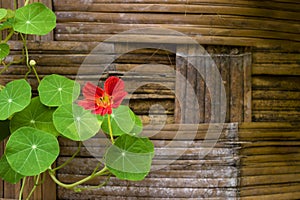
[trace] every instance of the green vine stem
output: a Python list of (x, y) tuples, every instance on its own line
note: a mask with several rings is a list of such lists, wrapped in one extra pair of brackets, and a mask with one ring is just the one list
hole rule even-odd
[(22, 185), (19, 193), (19, 200), (22, 200), (22, 196), (24, 191), (24, 189), (26, 182), (26, 177), (24, 177), (22, 181)]
[(26, 80), (28, 77), (28, 75), (31, 73), (32, 69), (34, 73), (38, 82), (39, 83), (40, 83), (40, 79), (36, 70), (35, 65), (30, 65), (29, 60), (29, 56), (28, 52), (27, 41), (25, 37), (24, 38), (23, 34), (20, 34), (23, 42), (23, 45), (25, 50), (26, 64), (28, 68), (28, 70), (25, 76)]
[(14, 64), (18, 64), (24, 61), (24, 57), (23, 56), (20, 60), (14, 61), (11, 62), (7, 64), (3, 61), (0, 63), (4, 66), (3, 69), (0, 70), (0, 76), (3, 72), (7, 71), (10, 66)]
[(9, 33), (6, 37), (2, 42), (2, 43), (6, 43), (10, 40), (14, 33), (14, 31), (12, 28)]
[(100, 188), (104, 186), (109, 182), (111, 175), (112, 174), (109, 174), (106, 180), (102, 183), (96, 186), (79, 187), (75, 189), (77, 193), (78, 192), (81, 192), (87, 190), (92, 190)]
[(55, 170), (54, 172), (51, 168), (51, 166), (48, 171), (50, 176), (54, 182), (58, 185), (67, 189), (74, 189), (72, 190), (77, 191), (76, 188), (76, 186), (78, 186), (94, 178), (95, 177), (101, 176), (106, 174), (109, 173), (108, 169), (105, 165), (104, 168), (96, 173), (94, 174), (92, 174), (83, 179), (71, 184), (67, 184), (63, 183), (57, 179), (55, 175)]
[(112, 131), (111, 122), (111, 118), (109, 114), (108, 115), (108, 122), (109, 132), (112, 144), (113, 143), (114, 145), (114, 140)]
[(35, 190), (39, 183), (40, 175), (40, 174), (36, 176), (35, 177), (35, 182), (33, 187), (26, 199), (27, 200), (31, 199), (30, 198), (33, 194)]
[(70, 158), (61, 165), (53, 169), (52, 170), (52, 171), (56, 171), (64, 167), (70, 163), (77, 155), (80, 151), (81, 150), (82, 142), (79, 142), (78, 148), (76, 152), (73, 154), (71, 158)]
[(28, 5), (28, 4), (30, 0), (26, 0), (24, 4), (24, 6)]

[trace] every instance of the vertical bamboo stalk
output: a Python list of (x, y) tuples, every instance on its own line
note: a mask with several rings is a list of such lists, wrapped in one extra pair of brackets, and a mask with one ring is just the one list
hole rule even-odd
[(244, 122), (251, 122), (252, 120), (252, 95), (251, 78), (251, 72), (252, 66), (251, 68), (252, 59), (252, 55), (250, 54), (246, 54), (244, 57), (243, 63), (244, 73), (244, 112)]
[(186, 96), (186, 89), (187, 63), (187, 59), (186, 55), (187, 55), (188, 46), (186, 45), (179, 45), (177, 46), (176, 55), (176, 73), (175, 94), (175, 123), (183, 123), (185, 120), (185, 116), (184, 116), (186, 108), (186, 104), (185, 100)]

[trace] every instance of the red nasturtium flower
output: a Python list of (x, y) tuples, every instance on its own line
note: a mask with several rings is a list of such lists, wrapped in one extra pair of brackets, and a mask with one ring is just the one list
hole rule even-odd
[(85, 98), (77, 103), (86, 110), (90, 110), (95, 114), (99, 114), (103, 116), (103, 115), (112, 113), (112, 108), (117, 108), (121, 103), (124, 98), (127, 94), (127, 93), (124, 89), (124, 82), (120, 79), (118, 77), (112, 76), (105, 81), (104, 86), (104, 90), (101, 88), (89, 82), (87, 82), (83, 89), (83, 94)]

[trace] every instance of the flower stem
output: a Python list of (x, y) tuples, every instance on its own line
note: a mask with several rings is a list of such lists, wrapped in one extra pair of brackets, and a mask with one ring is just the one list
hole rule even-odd
[(24, 4), (24, 6), (28, 5), (28, 4), (30, 0), (26, 0)]
[(54, 182), (60, 186), (65, 188), (67, 189), (71, 189), (76, 190), (76, 186), (78, 186), (94, 178), (95, 177), (103, 175), (107, 173), (108, 168), (105, 166), (103, 169), (94, 174), (92, 174), (83, 179), (71, 184), (66, 184), (61, 182), (56, 178), (55, 173), (50, 167), (48, 171), (50, 176)]
[(76, 152), (72, 155), (72, 157), (67, 160), (61, 165), (51, 170), (56, 171), (64, 167), (70, 163), (76, 156), (80, 151), (81, 149), (82, 144), (83, 143), (79, 142), (78, 148)]
[(31, 72), (32, 69), (34, 73), (38, 82), (39, 83), (40, 83), (40, 79), (37, 72), (35, 67), (30, 65), (29, 62), (29, 57), (27, 45), (26, 38), (22, 35), (24, 34), (20, 34), (23, 41), (24, 48), (25, 50), (26, 64), (28, 68), (28, 70), (25, 76), (26, 80), (28, 76)]
[(114, 140), (112, 131), (111, 122), (111, 118), (109, 114), (108, 115), (108, 122), (109, 132), (112, 144), (113, 142), (113, 145), (115, 141)]
[(22, 200), (22, 197), (25, 185), (26, 181), (26, 177), (24, 177), (22, 181), (22, 185), (19, 193), (19, 200)]

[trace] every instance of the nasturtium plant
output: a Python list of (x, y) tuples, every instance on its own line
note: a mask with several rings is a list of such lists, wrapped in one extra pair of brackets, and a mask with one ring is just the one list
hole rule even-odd
[(10, 127), (11, 132), (13, 132), (20, 128), (24, 126), (32, 127), (36, 129), (42, 130), (52, 134), (55, 136), (59, 136), (59, 133), (54, 126), (53, 121), (53, 114), (55, 110), (54, 108), (50, 108), (46, 106), (41, 103), (39, 97), (34, 97), (31, 101), (31, 103), (25, 109), (20, 112), (16, 113), (11, 120)]
[(80, 93), (80, 84), (63, 76), (54, 74), (44, 77), (39, 85), (38, 89), (40, 98), (40, 101), (45, 105), (55, 107), (60, 106), (66, 104), (70, 104), (77, 99)]
[(29, 127), (22, 127), (14, 132), (10, 137), (6, 145), (5, 154), (8, 162), (12, 169), (18, 173), (25, 176), (34, 176), (39, 174), (47, 170), (55, 161), (59, 154), (59, 144), (57, 138), (51, 134), (44, 131), (39, 130)]
[(144, 179), (147, 174), (149, 173), (151, 166), (152, 159), (154, 155), (154, 147), (151, 141), (147, 138), (141, 138), (124, 134), (118, 138), (112, 146), (108, 148), (105, 157), (105, 162), (110, 171), (114, 174), (117, 178), (125, 180), (131, 180), (135, 181)]
[(142, 132), (143, 128), (142, 119), (141, 121), (140, 117), (135, 115), (134, 123), (134, 127), (133, 128), (130, 132), (129, 134), (132, 135), (136, 136), (140, 134)]
[(31, 100), (31, 87), (26, 80), (22, 79), (20, 80), (15, 80), (11, 82), (8, 83), (5, 88), (0, 91), (0, 120), (4, 120), (8, 119), (11, 115), (22, 110), (29, 105), (29, 104)]
[(2, 177), (2, 179), (10, 183), (14, 184), (20, 181), (24, 176), (18, 173), (10, 167), (9, 162), (8, 164), (7, 159), (5, 155), (4, 154), (0, 160), (0, 177)]
[(19, 32), (22, 33), (27, 34), (44, 35), (50, 32), (56, 25), (56, 15), (48, 8), (43, 4), (41, 3), (34, 3), (27, 5), (16, 10), (15, 15), (13, 26), (14, 30)]
[(112, 121), (111, 122), (111, 126), (112, 130), (114, 136), (119, 136), (127, 133), (128, 135), (132, 131), (135, 125), (135, 115), (128, 106), (124, 106), (122, 105), (115, 109), (113, 109), (110, 119), (108, 119), (108, 115), (104, 116), (102, 126), (102, 128), (104, 132), (109, 134), (109, 129), (108, 120)]
[(9, 55), (10, 51), (8, 44), (4, 43), (2, 44), (0, 44), (0, 60), (4, 59), (5, 57)]
[[(144, 179), (150, 171), (152, 159), (154, 155), (154, 145), (148, 138), (143, 138), (139, 136), (143, 129), (143, 124), (140, 118), (127, 106), (121, 104), (127, 94), (124, 81), (120, 77), (112, 76), (108, 77), (101, 88), (98, 83), (86, 82), (81, 91), (79, 83), (64, 76), (56, 74), (47, 75), (41, 80), (36, 69), (37, 61), (30, 59), (27, 43), (27, 34), (40, 35), (48, 34), (56, 25), (56, 17), (54, 12), (41, 3), (30, 3), (31, 0), (24, 0), (24, 6), (13, 10), (0, 8), (0, 31), (6, 31), (5, 37), (0, 41), (0, 59), (3, 67), (0, 71), (0, 75), (14, 65), (24, 63), (28, 70), (22, 79), (11, 81), (5, 85), (0, 85), (0, 140), (6, 143), (4, 153), (0, 160), (0, 178), (10, 183), (18, 183), (21, 179), (22, 185), (19, 195), (19, 199), (29, 199), (36, 187), (43, 183), (42, 178), (47, 173), (58, 186), (78, 192), (90, 188), (81, 186), (93, 178), (103, 175), (109, 177), (113, 175), (120, 179), (137, 181)], [(56, 172), (71, 162), (80, 151), (82, 142), (93, 137), (99, 137), (97, 134), (102, 134), (100, 137), (106, 137), (110, 144), (104, 150), (104, 155), (98, 155), (102, 158), (96, 166), (92, 174), (79, 181), (70, 184), (64, 183), (57, 179)], [(61, 137), (65, 140), (77, 141), (78, 149), (66, 162), (53, 168), (53, 164), (59, 156), (60, 150), (58, 141)], [(6, 58), (10, 53), (8, 42), (15, 34), (23, 43), (22, 56), (20, 60)], [(28, 195), (24, 197), (27, 176), (34, 176), (34, 186)], [(34, 81), (30, 80), (34, 88), (32, 89), (28, 81), (28, 76), (34, 74), (38, 84), (37, 89)], [(98, 169), (100, 165), (104, 165), (102, 169)], [(97, 186), (102, 187), (106, 182)]]
[(96, 116), (91, 113), (90, 112), (75, 104), (69, 104), (58, 107), (56, 111), (54, 112), (53, 117), (54, 124), (57, 130), (65, 137), (75, 141), (84, 141), (92, 137), (97, 134), (100, 129), (101, 123)]
[(0, 20), (2, 20), (7, 14), (7, 10), (3, 8), (0, 8)]

